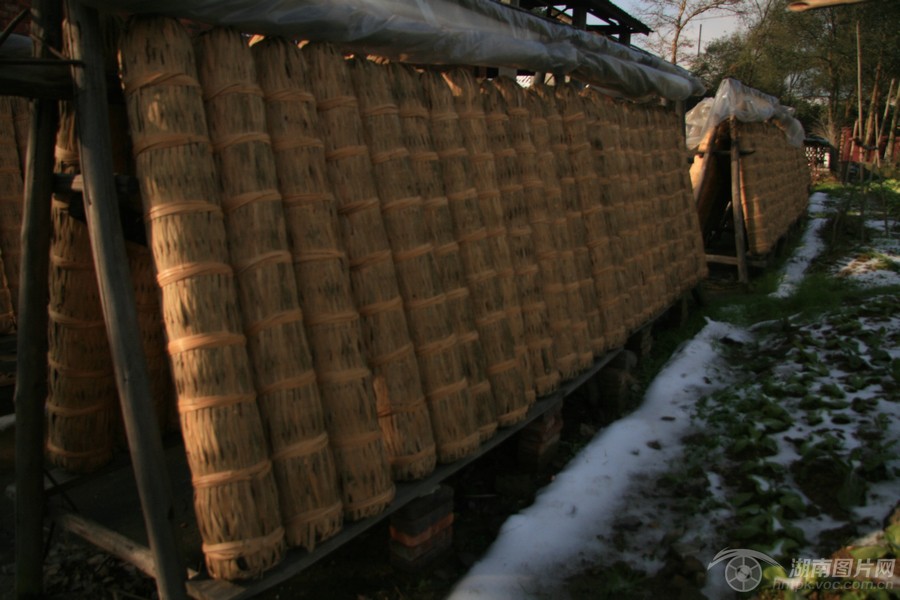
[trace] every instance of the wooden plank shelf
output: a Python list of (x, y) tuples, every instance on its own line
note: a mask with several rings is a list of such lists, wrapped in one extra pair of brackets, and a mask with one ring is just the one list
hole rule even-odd
[[(198, 572), (201, 565), (187, 571), (187, 595), (200, 600), (233, 600), (252, 597), (290, 579), (353, 540), (413, 500), (434, 490), (440, 483), (499, 446), (576, 391), (618, 355), (621, 349), (615, 349), (593, 363), (592, 367), (562, 384), (556, 392), (538, 399), (522, 422), (510, 427), (501, 429), (472, 455), (449, 464), (440, 465), (428, 476), (419, 481), (397, 483), (395, 499), (384, 512), (374, 517), (346, 524), (340, 533), (322, 543), (312, 553), (299, 549), (288, 551), (283, 561), (260, 579), (246, 582), (233, 582), (214, 580)], [(145, 541), (139, 504), (132, 471), (129, 464), (120, 464), (82, 478), (71, 478), (61, 483), (61, 490), (48, 489), (48, 494), (55, 499), (50, 513), (58, 525), (112, 555), (133, 565), (151, 577), (156, 575), (151, 553)], [(190, 479), (182, 445), (170, 444), (165, 453), (168, 470), (175, 490), (175, 504), (181, 518), (186, 521), (193, 518)], [(200, 560), (199, 541), (194, 522), (182, 523), (182, 546), (196, 546), (188, 549), (186, 558)], [(70, 503), (78, 507), (77, 513)]]

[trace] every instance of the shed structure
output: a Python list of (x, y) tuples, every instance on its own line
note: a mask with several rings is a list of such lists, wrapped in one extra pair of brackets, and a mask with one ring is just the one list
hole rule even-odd
[[(573, 82), (524, 90), (511, 80), (476, 82), (463, 66), (420, 67), (424, 63), (519, 67), (567, 72), (624, 95), (682, 100), (699, 88), (696, 80), (672, 65), (485, 0), (428, 3), (389, 0), (367, 3), (296, 0), (294, 22), (266, 3), (252, 2), (255, 12), (206, 12), (201, 2), (91, 1), (103, 9), (133, 13), (126, 24), (77, 0), (61, 3), (39, 0), (32, 5), (35, 57), (0, 59), (46, 71), (36, 89), (8, 71), (18, 95), (35, 94), (25, 166), (3, 167), (22, 176), (17, 408), (17, 593), (39, 593), (44, 451), (44, 404), (60, 397), (52, 369), (82, 383), (113, 378), (121, 410), (96, 425), (112, 435), (120, 417), (136, 485), (131, 496), (113, 471), (83, 486), (96, 505), (94, 519), (64, 511), (53, 516), (59, 523), (155, 577), (162, 597), (241, 598), (284, 580), (399, 508), (550, 409), (608, 362), (630, 335), (655, 318), (706, 274), (699, 229), (690, 191), (679, 115), (658, 105), (612, 100)], [(47, 343), (78, 353), (68, 329), (105, 332), (114, 372), (47, 362)], [(54, 437), (53, 454), (70, 470), (94, 471), (114, 444), (93, 430)], [(41, 302), (67, 286), (48, 284), (95, 272), (97, 288), (79, 297), (93, 313), (68, 313)], [(100, 499), (141, 504), (144, 532), (105, 523)], [(77, 392), (52, 415), (83, 418), (99, 411)], [(439, 54), (467, 37), (489, 40), (482, 54)], [(564, 46), (586, 60), (545, 62), (550, 47)], [(178, 17), (214, 24), (194, 40)], [(191, 506), (189, 526), (174, 534), (176, 507)], [(181, 440), (164, 450), (161, 433), (172, 424)], [(168, 353), (168, 369), (148, 368), (148, 358)], [(384, 56), (416, 61), (419, 69), (385, 64)], [(66, 255), (51, 261), (51, 238), (65, 243)], [(503, 45), (528, 30), (518, 56)], [(129, 269), (126, 238), (150, 250), (139, 250)], [(279, 35), (321, 38), (300, 47)], [(78, 163), (81, 173), (63, 173), (57, 162)], [(59, 116), (59, 99), (72, 100), (71, 113)], [(200, 573), (185, 570), (183, 558), (205, 566)], [(347, 26), (345, 10), (366, 27)], [(100, 452), (75, 444), (104, 443)]]

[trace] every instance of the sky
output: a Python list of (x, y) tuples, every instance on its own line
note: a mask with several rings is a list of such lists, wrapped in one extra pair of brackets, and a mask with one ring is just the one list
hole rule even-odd
[[(731, 34), (738, 29), (740, 25), (737, 18), (731, 15), (715, 15), (713, 16), (701, 16), (687, 28), (687, 36), (696, 43), (700, 34), (700, 25), (702, 25), (702, 36), (700, 40), (703, 49), (711, 40)], [(613, 3), (630, 14), (640, 19), (641, 5), (640, 0), (613, 0)], [(632, 42), (636, 46), (644, 47), (640, 40), (647, 40), (647, 36), (639, 35), (633, 37)]]

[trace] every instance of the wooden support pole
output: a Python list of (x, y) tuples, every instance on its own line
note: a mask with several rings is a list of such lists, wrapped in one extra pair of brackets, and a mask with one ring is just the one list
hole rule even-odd
[(109, 121), (100, 28), (96, 10), (85, 6), (78, 0), (67, 0), (68, 22), (66, 33), (75, 59), (83, 61), (83, 67), (73, 69), (75, 110), (85, 191), (85, 206), (100, 294), (126, 430), (151, 551), (156, 567), (156, 583), (161, 598), (167, 600), (186, 598), (184, 581), (186, 572), (181, 561), (171, 518), (174, 510), (169, 480), (165, 465), (161, 437), (153, 409), (145, 358), (142, 346), (135, 301), (119, 214), (109, 131)]
[(731, 147), (731, 185), (732, 207), (735, 235), (736, 256), (739, 282), (743, 284), (749, 281), (746, 258), (747, 250), (744, 224), (740, 161), (740, 149), (738, 129), (736, 118), (732, 116), (729, 123), (730, 127)]
[[(14, 396), (16, 417), (15, 462), (15, 513), (16, 597), (20, 599), (39, 598), (42, 594), (44, 484), (43, 483), (44, 402), (46, 395), (48, 309), (47, 311), (50, 234), (50, 214), (55, 140), (58, 123), (57, 102), (48, 100), (35, 100), (32, 113), (24, 185), (24, 200), (21, 242), (22, 246), (17, 348), (17, 383)], [(35, 57), (42, 58), (50, 56), (50, 45), (59, 46), (60, 7), (58, 2), (51, 0), (33, 0), (32, 5), (32, 32), (35, 37)]]

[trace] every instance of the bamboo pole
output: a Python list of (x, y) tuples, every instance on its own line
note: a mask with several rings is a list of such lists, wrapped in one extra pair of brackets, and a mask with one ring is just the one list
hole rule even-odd
[(150, 392), (150, 384), (143, 350), (135, 300), (121, 227), (113, 171), (103, 56), (97, 10), (83, 6), (78, 0), (69, 0), (67, 33), (74, 58), (83, 62), (82, 68), (73, 68), (77, 125), (80, 133), (79, 148), (85, 180), (85, 203), (91, 242), (103, 310), (110, 337), (110, 347), (133, 465), (150, 546), (156, 565), (157, 588), (162, 599), (186, 598), (184, 582), (185, 573), (174, 534), (174, 506), (165, 465), (161, 437)]
[(894, 111), (891, 121), (891, 125), (888, 133), (887, 146), (885, 152), (885, 160), (888, 162), (893, 162), (894, 156), (894, 146), (896, 135), (896, 131), (898, 123), (898, 113), (900, 113), (900, 85), (898, 85), (897, 91), (894, 100)]
[(730, 155), (732, 212), (733, 212), (738, 278), (740, 283), (744, 284), (748, 283), (748, 276), (746, 258), (746, 243), (744, 227), (742, 194), (740, 150), (738, 127), (735, 117), (731, 117), (729, 122), (731, 138), (731, 148)]
[[(17, 343), (17, 383), (14, 396), (16, 414), (15, 463), (15, 546), (16, 556), (15, 589), (17, 598), (40, 597), (42, 588), (43, 540), (43, 401), (46, 394), (47, 342), (48, 315), (44, 300), (48, 294), (50, 211), (54, 146), (58, 117), (56, 100), (36, 100), (32, 112), (24, 185), (23, 225), (21, 234), (23, 275), (20, 291), (19, 333)], [(49, 57), (53, 46), (59, 47), (60, 5), (50, 0), (35, 0), (31, 7), (32, 33), (35, 37), (35, 57)]]
[(888, 93), (885, 97), (885, 108), (876, 139), (876, 146), (880, 146), (880, 141), (884, 135), (884, 130), (888, 120), (890, 112), (891, 99), (894, 93), (896, 79), (892, 78), (890, 82)]

